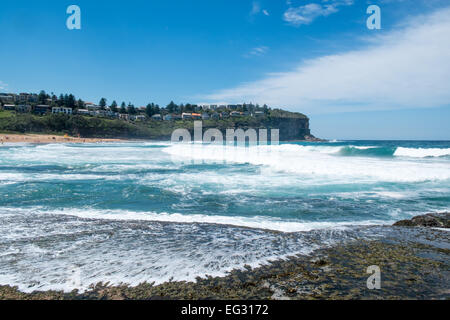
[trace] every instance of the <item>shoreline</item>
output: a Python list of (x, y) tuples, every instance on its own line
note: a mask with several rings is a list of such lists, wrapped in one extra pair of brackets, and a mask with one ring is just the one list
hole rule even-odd
[[(61, 143), (94, 143), (117, 142), (145, 141), (162, 142), (170, 142), (170, 140), (154, 139), (142, 139), (136, 138), (132, 139), (122, 138), (91, 138), (75, 137), (66, 135), (50, 134), (28, 133), (30, 134), (6, 133), (0, 133), (0, 146), (6, 143), (25, 143), (38, 144)], [(290, 140), (285, 142), (327, 142), (327, 140), (316, 139), (318, 140)]]
[(126, 142), (131, 140), (122, 139), (102, 138), (90, 138), (74, 137), (65, 135), (39, 134), (6, 134), (2, 133), (0, 136), (0, 145), (4, 145), (6, 143), (28, 143), (37, 144), (60, 143), (91, 143), (114, 142)]
[[(311, 256), (293, 256), (286, 260), (275, 260), (269, 264), (254, 268), (246, 266), (241, 270), (233, 270), (225, 276), (197, 278), (197, 282), (179, 281), (171, 281), (156, 285), (152, 283), (144, 282), (136, 286), (131, 286), (126, 284), (114, 285), (107, 283), (92, 284), (86, 292), (75, 290), (68, 292), (50, 290), (27, 293), (8, 285), (0, 285), (0, 300), (155, 300), (319, 300), (374, 300), (384, 299), (393, 300), (406, 299), (410, 300), (427, 299), (445, 300), (450, 297), (449, 282), (449, 264), (445, 260), (450, 253), (448, 249), (442, 249), (431, 245), (392, 243), (382, 240), (359, 240), (359, 241), (316, 250)], [(381, 290), (369, 290), (366, 285), (369, 275), (366, 271), (369, 265), (379, 265), (382, 273)], [(429, 230), (429, 234), (440, 237), (439, 232)]]
[[(0, 284), (0, 300), (123, 300), (256, 300), (367, 300), (382, 299), (393, 300), (406, 299), (410, 300), (427, 299), (445, 300), (450, 298), (450, 247), (441, 244), (448, 243), (448, 229), (440, 230), (435, 227), (442, 223), (448, 227), (449, 213), (417, 216), (411, 220), (401, 220), (393, 226), (385, 225), (386, 228), (393, 228), (394, 232), (388, 238), (372, 239), (359, 238), (349, 242), (335, 244), (330, 247), (319, 248), (307, 255), (293, 255), (285, 259), (277, 259), (253, 268), (247, 265), (240, 269), (235, 269), (222, 276), (211, 276), (197, 277), (196, 281), (170, 281), (159, 284), (144, 282), (137, 285), (100, 283), (92, 284), (84, 293), (76, 289), (70, 292), (52, 290), (24, 292), (13, 286)], [(367, 289), (368, 266), (379, 266), (381, 273), (381, 288), (377, 290)], [(413, 234), (409, 240), (404, 237), (405, 234)]]

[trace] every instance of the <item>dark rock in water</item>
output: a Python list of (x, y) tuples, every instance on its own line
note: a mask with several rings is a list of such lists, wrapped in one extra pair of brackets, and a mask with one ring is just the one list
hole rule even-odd
[(446, 228), (450, 228), (450, 215), (449, 211), (444, 213), (431, 213), (414, 217), (410, 220), (402, 220), (395, 223), (394, 226), (405, 226), (409, 227), (409, 226), (413, 227), (417, 226), (422, 227), (431, 227)]
[(321, 139), (314, 136), (310, 134), (304, 136), (304, 140), (310, 142), (325, 142), (326, 140)]

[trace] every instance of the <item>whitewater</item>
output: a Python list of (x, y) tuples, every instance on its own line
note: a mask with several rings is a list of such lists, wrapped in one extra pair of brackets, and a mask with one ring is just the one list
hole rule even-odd
[(225, 275), (227, 271), (247, 265), (256, 266), (296, 254), (310, 254), (316, 249), (344, 241), (383, 236), (383, 226), (424, 213), (450, 211), (450, 141), (334, 141), (318, 143), (282, 143), (275, 145), (242, 147), (196, 144), (174, 144), (163, 142), (143, 142), (80, 144), (6, 144), (0, 147), (0, 284), (17, 285), (23, 291), (55, 289), (60, 290), (85, 289), (97, 282), (137, 284), (144, 281), (159, 283), (172, 280), (194, 281), (197, 277)]

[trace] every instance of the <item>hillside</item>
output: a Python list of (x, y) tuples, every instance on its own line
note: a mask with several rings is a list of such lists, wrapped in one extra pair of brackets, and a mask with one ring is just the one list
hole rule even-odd
[[(33, 133), (66, 134), (73, 136), (104, 138), (153, 139), (158, 140), (169, 140), (174, 129), (181, 128), (193, 130), (193, 120), (161, 121), (149, 119), (145, 121), (127, 121), (119, 119), (112, 119), (97, 117), (78, 115), (49, 114), (41, 116), (28, 113), (17, 113), (13, 111), (0, 111), (0, 132), (15, 133)], [(280, 140), (299, 140), (310, 139), (309, 120), (305, 115), (298, 113), (293, 113), (277, 109), (273, 109), (270, 114), (262, 117), (253, 117), (247, 116), (216, 120), (203, 120), (203, 129), (216, 128), (224, 132), (228, 128), (256, 129), (261, 128), (273, 128), (280, 129)]]

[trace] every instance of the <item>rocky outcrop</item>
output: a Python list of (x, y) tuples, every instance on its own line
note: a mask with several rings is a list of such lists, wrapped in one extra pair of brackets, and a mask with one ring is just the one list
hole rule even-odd
[(312, 142), (314, 137), (311, 134), (309, 126), (309, 120), (306, 116), (305, 118), (272, 118), (265, 123), (267, 127), (275, 128), (280, 130), (280, 141), (305, 140), (310, 139)]
[[(279, 141), (308, 141), (315, 142), (323, 140), (317, 138), (312, 135), (309, 126), (309, 118), (305, 116), (293, 116), (291, 117), (279, 117), (251, 118), (247, 117), (226, 119), (227, 120), (209, 121), (203, 121), (203, 133), (207, 130), (212, 128), (220, 130), (225, 138), (227, 128), (228, 129), (232, 128), (245, 130), (254, 129), (257, 131), (260, 129), (268, 129), (268, 138), (271, 138), (270, 130), (275, 129), (279, 129)], [(193, 135), (193, 128), (188, 128), (188, 129)]]
[(402, 220), (395, 223), (394, 226), (411, 227), (429, 227), (446, 228), (450, 228), (450, 212), (445, 212), (443, 213), (431, 213), (423, 215), (417, 216), (409, 220)]

